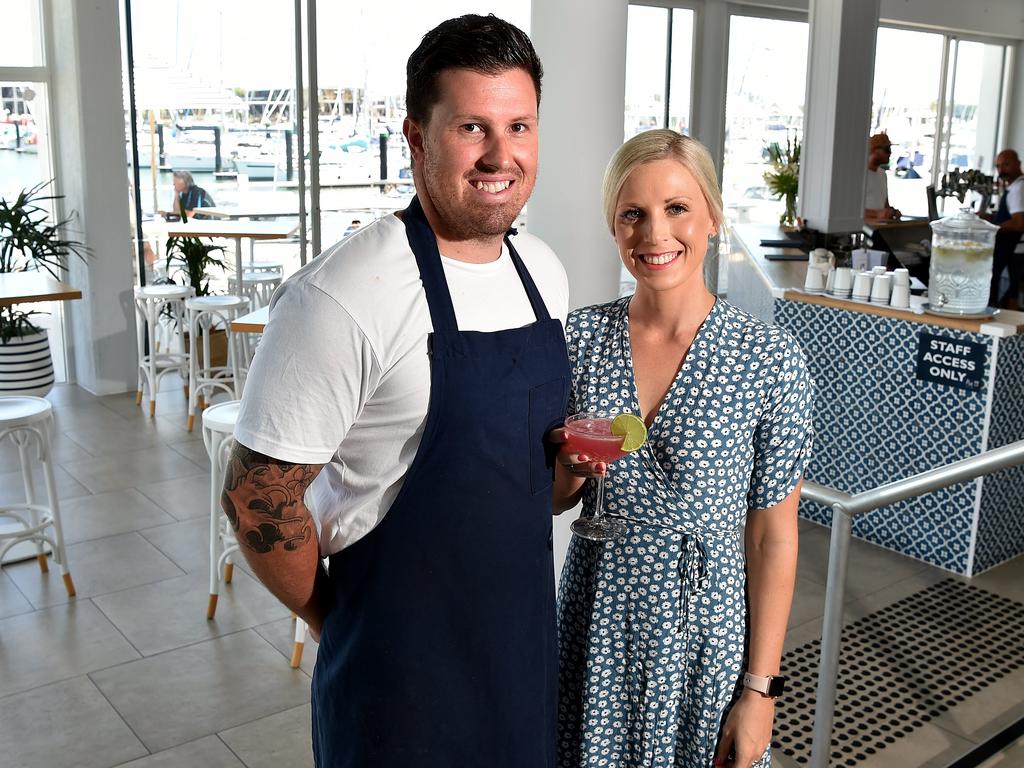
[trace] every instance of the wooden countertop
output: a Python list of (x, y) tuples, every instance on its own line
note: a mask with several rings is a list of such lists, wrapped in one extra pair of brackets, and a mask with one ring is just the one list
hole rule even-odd
[(941, 316), (836, 298), (831, 296), (802, 293), (808, 261), (773, 261), (765, 258), (765, 251), (778, 251), (778, 248), (765, 248), (760, 245), (761, 240), (783, 240), (790, 236), (774, 225), (739, 224), (730, 227), (731, 234), (752, 263), (772, 287), (776, 298), (824, 306), (970, 332), (1002, 337), (1024, 333), (1024, 313), (1003, 309), (992, 319), (970, 319)]
[(82, 298), (82, 291), (55, 279), (46, 273), (36, 272), (0, 273), (0, 306), (11, 306), (16, 304), (78, 299)]

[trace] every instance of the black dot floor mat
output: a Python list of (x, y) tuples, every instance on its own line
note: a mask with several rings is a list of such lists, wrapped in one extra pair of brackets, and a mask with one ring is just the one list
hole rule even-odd
[[(854, 766), (879, 752), (1024, 665), (1024, 605), (949, 578), (845, 626), (843, 631), (831, 756), (831, 766)], [(799, 765), (809, 764), (820, 653), (820, 638), (785, 654), (782, 667), (789, 680), (789, 689), (777, 707), (772, 746), (776, 753)]]

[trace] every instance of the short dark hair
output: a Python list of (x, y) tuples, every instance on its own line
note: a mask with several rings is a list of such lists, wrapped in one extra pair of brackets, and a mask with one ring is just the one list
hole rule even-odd
[(543, 68), (529, 37), (516, 26), (493, 15), (467, 14), (441, 23), (426, 34), (407, 62), (406, 108), (409, 117), (422, 123), (428, 122), (432, 108), (440, 99), (438, 77), (442, 71), (449, 69), (466, 69), (481, 73), (495, 75), (514, 69), (523, 69), (532, 77), (539, 106)]

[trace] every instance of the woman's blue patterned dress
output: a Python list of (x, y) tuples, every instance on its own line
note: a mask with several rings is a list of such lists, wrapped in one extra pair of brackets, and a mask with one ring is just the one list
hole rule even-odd
[[(784, 331), (752, 317), (718, 299), (703, 324), (651, 426), (647, 446), (610, 466), (605, 485), (606, 512), (631, 523), (626, 539), (609, 543), (572, 539), (562, 575), (558, 607), (560, 654), (559, 767), (655, 768), (711, 766), (724, 717), (741, 690), (739, 679), (746, 657), (745, 563), (741, 530), (748, 510), (768, 508), (784, 500), (794, 489), (810, 456), (812, 387), (799, 346)], [(569, 316), (566, 332), (573, 372), (569, 412), (604, 409), (640, 412), (633, 378), (626, 299), (578, 310)], [(594, 513), (594, 483), (586, 483), (583, 514)], [(758, 765), (770, 765), (768, 750)]]

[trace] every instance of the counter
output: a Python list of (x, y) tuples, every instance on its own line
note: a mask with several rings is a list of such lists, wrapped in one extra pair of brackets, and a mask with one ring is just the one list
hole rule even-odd
[[(740, 225), (731, 228), (727, 273), (728, 300), (739, 308), (786, 328), (800, 341), (816, 384), (814, 423), (817, 439), (807, 478), (849, 493), (860, 492), (1024, 438), (1024, 313), (1004, 311), (989, 321), (948, 318), (801, 293), (807, 262), (766, 260), (760, 240), (785, 238), (776, 226)], [(965, 576), (977, 574), (1024, 552), (1024, 468), (1019, 467), (878, 510), (854, 521), (854, 535)], [(801, 502), (800, 516), (828, 525), (832, 511), (810, 502)]]

